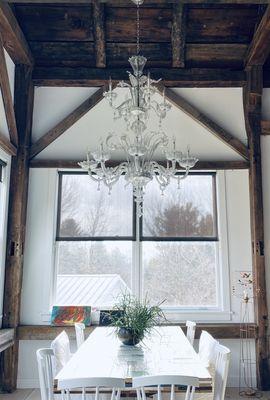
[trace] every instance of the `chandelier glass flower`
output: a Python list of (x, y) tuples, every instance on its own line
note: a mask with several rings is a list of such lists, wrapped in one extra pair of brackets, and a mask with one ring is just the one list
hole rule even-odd
[[(97, 151), (87, 153), (87, 160), (79, 163), (82, 168), (87, 171), (91, 179), (107, 186), (110, 192), (114, 184), (119, 180), (120, 176), (124, 175), (127, 183), (132, 185), (135, 200), (137, 204), (139, 215), (142, 215), (142, 204), (147, 184), (154, 179), (159, 183), (162, 194), (172, 179), (176, 179), (180, 186), (180, 181), (188, 176), (190, 169), (194, 167), (198, 159), (190, 155), (189, 150), (184, 154), (176, 149), (176, 142), (174, 138), (171, 142), (163, 130), (162, 123), (172, 106), (166, 100), (165, 91), (162, 98), (159, 102), (157, 85), (159, 81), (151, 79), (150, 73), (144, 75), (144, 69), (147, 59), (140, 54), (140, 24), (139, 7), (143, 0), (132, 0), (137, 6), (137, 54), (128, 59), (134, 73), (128, 72), (129, 82), (120, 81), (116, 87), (126, 88), (129, 94), (125, 100), (117, 104), (118, 96), (113, 87), (111, 79), (109, 83), (109, 90), (103, 94), (114, 111), (114, 120), (120, 119), (124, 121), (127, 133), (121, 134), (110, 133)], [(125, 161), (113, 167), (108, 165), (112, 152), (120, 149), (125, 156)], [(157, 149), (161, 149), (166, 161), (162, 164), (154, 160)], [(153, 131), (148, 129), (149, 121), (157, 120), (157, 129)]]

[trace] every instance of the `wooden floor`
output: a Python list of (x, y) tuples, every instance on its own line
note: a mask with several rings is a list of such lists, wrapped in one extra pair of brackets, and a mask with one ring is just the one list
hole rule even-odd
[[(40, 400), (40, 393), (38, 389), (20, 389), (18, 390), (12, 394), (1, 394), (0, 392), (0, 400)], [(239, 400), (244, 398), (240, 397), (238, 393), (238, 389), (234, 388), (230, 388), (227, 390), (226, 399), (229, 400)], [(262, 392), (262, 397), (259, 398), (266, 400), (270, 400), (270, 392)], [(195, 396), (195, 400), (199, 400), (203, 398), (207, 399), (207, 395), (203, 394), (197, 394), (199, 395)], [(62, 398), (59, 395), (59, 400)], [(248, 399), (252, 399), (252, 397), (250, 398)], [(184, 395), (183, 398), (184, 400)]]

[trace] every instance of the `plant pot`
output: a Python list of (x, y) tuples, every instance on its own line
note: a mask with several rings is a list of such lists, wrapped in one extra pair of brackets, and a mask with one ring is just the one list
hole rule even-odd
[(118, 330), (117, 335), (120, 341), (125, 345), (132, 346), (136, 345), (143, 339), (136, 336), (134, 336), (131, 330), (123, 327)]

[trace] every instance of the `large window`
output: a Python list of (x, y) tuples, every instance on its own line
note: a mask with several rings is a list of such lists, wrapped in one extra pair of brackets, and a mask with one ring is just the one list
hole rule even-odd
[(179, 190), (177, 181), (173, 181), (161, 196), (157, 182), (153, 181), (147, 187), (142, 218), (137, 217), (131, 187), (127, 187), (123, 176), (110, 192), (102, 184), (98, 191), (96, 183), (90, 180), (87, 174), (81, 173), (60, 172), (59, 177), (59, 196), (56, 240), (57, 246), (57, 278), (55, 298), (55, 305), (91, 305), (95, 307), (111, 307), (121, 293), (128, 290), (140, 297), (147, 296), (152, 303), (165, 301), (164, 307), (170, 309), (216, 309), (220, 308), (219, 283), (220, 277), (216, 190), (216, 175), (212, 173), (191, 173), (187, 179), (182, 181)]

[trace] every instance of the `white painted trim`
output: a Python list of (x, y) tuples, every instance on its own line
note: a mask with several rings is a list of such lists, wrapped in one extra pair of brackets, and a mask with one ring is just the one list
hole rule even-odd
[[(9, 193), (10, 183), (11, 155), (9, 155), (0, 148), (0, 157), (7, 165), (3, 168), (3, 172), (4, 178), (1, 184), (0, 192), (0, 313), (2, 314), (3, 301), (4, 289), (5, 265), (6, 251), (6, 239), (7, 233), (8, 211)], [(2, 325), (2, 315), (0, 317), (0, 328)], [(2, 240), (2, 247), (1, 245)]]

